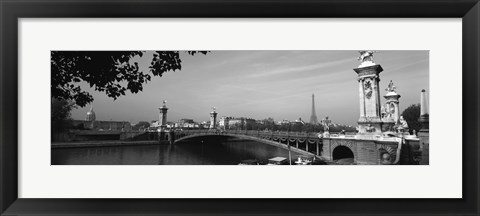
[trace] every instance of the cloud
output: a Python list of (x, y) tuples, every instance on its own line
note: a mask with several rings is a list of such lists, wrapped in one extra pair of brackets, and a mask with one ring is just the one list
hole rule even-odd
[(349, 58), (346, 59), (338, 60), (335, 61), (325, 62), (310, 65), (292, 66), (281, 68), (274, 69), (266, 72), (253, 74), (248, 76), (248, 78), (258, 78), (262, 77), (279, 75), (294, 72), (309, 71), (314, 70), (331, 67), (344, 64), (353, 60)]
[(387, 69), (392, 72), (395, 71), (397, 71), (414, 66), (418, 64), (424, 63), (428, 63), (429, 58), (424, 58), (426, 59), (421, 59), (419, 60), (406, 63), (400, 64), (396, 66), (388, 68)]
[[(256, 59), (260, 59), (269, 54), (269, 52), (267, 51), (259, 51), (255, 52), (243, 51), (212, 51), (211, 55), (219, 56), (224, 59), (217, 62), (211, 63), (208, 66), (208, 68), (216, 68), (225, 66), (229, 66), (237, 64), (246, 63), (244, 62), (252, 63), (250, 62)], [(228, 58), (225, 57), (227, 56)]]

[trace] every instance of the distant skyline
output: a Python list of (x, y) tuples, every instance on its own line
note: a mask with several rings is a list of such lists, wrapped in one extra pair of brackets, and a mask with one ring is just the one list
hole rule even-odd
[[(353, 71), (360, 63), (357, 59), (359, 51), (350, 51), (213, 51), (207, 54), (191, 56), (181, 52), (182, 70), (166, 72), (162, 77), (153, 77), (151, 81), (144, 85), (143, 91), (136, 94), (128, 94), (119, 98), (115, 101), (101, 92), (96, 92), (86, 84), (81, 85), (82, 89), (91, 93), (94, 99), (92, 104), (72, 111), (72, 119), (84, 120), (89, 109), (93, 105), (97, 120), (129, 121), (133, 124), (144, 121), (158, 120), (159, 110), (163, 100), (167, 100), (168, 114), (168, 121), (176, 121), (183, 118), (193, 119), (198, 122), (209, 120), (209, 114), (215, 106), (219, 116), (247, 117), (257, 119), (274, 118), (276, 122), (285, 119), (292, 121), (301, 118), (308, 123), (311, 113), (311, 95), (315, 94), (315, 105), (318, 121), (328, 116), (334, 123), (357, 125), (359, 114), (359, 104), (357, 74)], [(380, 75), (380, 90), (382, 104), (386, 101), (383, 97), (388, 84), (392, 79), (397, 89), (397, 93), (401, 95), (400, 103), (401, 112), (410, 105), (420, 103), (420, 90), (425, 89), (429, 94), (429, 51), (386, 51), (381, 50), (374, 54), (374, 61), (385, 69)], [(137, 58), (141, 70), (147, 73), (151, 58), (152, 52), (148, 52), (141, 58)]]

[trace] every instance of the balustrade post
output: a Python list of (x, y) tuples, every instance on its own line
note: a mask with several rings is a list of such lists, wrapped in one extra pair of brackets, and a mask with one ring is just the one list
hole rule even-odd
[(316, 155), (320, 156), (319, 155), (319, 142), (317, 139), (316, 144)]

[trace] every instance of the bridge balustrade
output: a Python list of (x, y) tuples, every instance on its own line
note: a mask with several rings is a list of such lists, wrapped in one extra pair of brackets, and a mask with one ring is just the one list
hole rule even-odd
[(322, 139), (319, 138), (317, 133), (298, 132), (270, 131), (246, 130), (222, 130), (200, 129), (194, 129), (196, 130), (191, 130), (175, 131), (174, 135), (176, 140), (183, 137), (197, 134), (214, 135), (241, 135), (255, 137), (262, 139), (274, 141), (280, 143), (287, 145), (309, 152), (319, 155), (321, 149), (320, 145), (322, 145)]

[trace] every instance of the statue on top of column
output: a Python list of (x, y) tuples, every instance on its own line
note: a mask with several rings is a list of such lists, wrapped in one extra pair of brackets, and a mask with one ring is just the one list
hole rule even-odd
[(356, 58), (363, 63), (364, 62), (368, 62), (366, 61), (373, 62), (373, 53), (377, 52), (376, 51), (372, 51), (362, 50), (364, 51), (359, 51), (360, 55), (360, 57)]
[(396, 86), (394, 85), (392, 80), (391, 80), (386, 89), (385, 90), (385, 91), (390, 92), (396, 92)]
[(327, 117), (323, 120), (322, 121), (322, 126), (324, 127), (324, 131), (328, 132), (330, 128), (331, 119), (330, 121), (328, 116), (325, 116)]

